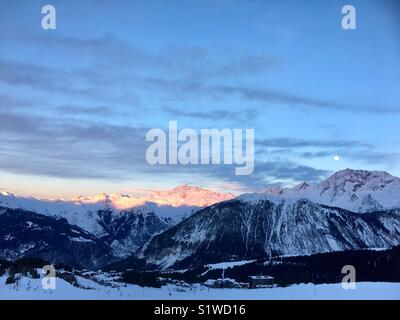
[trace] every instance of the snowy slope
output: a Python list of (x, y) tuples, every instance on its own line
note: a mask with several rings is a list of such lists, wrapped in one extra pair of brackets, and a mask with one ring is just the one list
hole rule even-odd
[(296, 199), (307, 198), (318, 203), (341, 208), (360, 213), (387, 209), (400, 208), (400, 179), (382, 171), (369, 171), (348, 169), (337, 172), (327, 179), (317, 184), (311, 184), (303, 183), (291, 189), (278, 189), (266, 190), (266, 193), (273, 194), (278, 194), (287, 197), (298, 198)]
[(305, 299), (309, 300), (332, 299), (346, 300), (375, 299), (396, 300), (400, 299), (400, 283), (364, 282), (357, 283), (356, 290), (344, 290), (340, 284), (322, 284), (318, 285), (308, 284), (303, 284), (282, 288), (238, 289), (213, 289), (200, 284), (195, 284), (188, 287), (182, 287), (175, 285), (167, 285), (160, 288), (151, 288), (114, 282), (113, 286), (101, 284), (93, 280), (77, 277), (78, 284), (88, 289), (80, 288), (72, 285), (64, 280), (57, 278), (55, 290), (44, 290), (41, 285), (41, 279), (33, 279), (26, 277), (21, 278), (17, 284), (5, 284), (7, 275), (2, 275), (0, 279), (0, 300), (67, 300), (71, 299), (84, 300), (107, 300), (111, 299), (126, 300), (221, 300), (298, 300)]

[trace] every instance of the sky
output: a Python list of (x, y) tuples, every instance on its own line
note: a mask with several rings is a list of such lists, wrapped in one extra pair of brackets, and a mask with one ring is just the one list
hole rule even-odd
[[(294, 185), (303, 181), (317, 182), (338, 170), (347, 168), (385, 171), (400, 177), (400, 137), (399, 132), (400, 106), (400, 2), (387, 0), (337, 1), (192, 0), (148, 1), (99, 0), (39, 1), (8, 0), (0, 2), (0, 190), (40, 197), (68, 197), (106, 192), (140, 193), (188, 184), (237, 193), (260, 190), (276, 184)], [(168, 121), (177, 120), (179, 129), (226, 128), (253, 128), (255, 133), (255, 169), (251, 176), (236, 176), (232, 165), (179, 165), (151, 166), (146, 161), (146, 132), (152, 128), (168, 128)], [(46, 3), (56, 7), (57, 30), (43, 30), (41, 9)], [(341, 27), (342, 7), (351, 3), (356, 9), (356, 30), (345, 30)]]

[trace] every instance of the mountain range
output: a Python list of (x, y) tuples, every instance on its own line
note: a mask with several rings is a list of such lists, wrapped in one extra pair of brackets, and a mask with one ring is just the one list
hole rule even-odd
[(389, 248), (400, 244), (400, 179), (385, 172), (346, 169), (317, 184), (304, 183), (292, 188), (272, 188), (259, 193), (236, 196), (186, 185), (165, 191), (154, 192), (144, 197), (133, 197), (129, 195), (101, 194), (94, 197), (76, 197), (70, 200), (42, 200), (29, 197), (22, 197), (4, 192), (0, 193), (0, 258), (11, 260), (26, 256), (42, 257), (50, 261), (65, 262), (77, 266), (92, 269), (112, 263), (116, 266), (132, 267), (145, 265), (160, 269), (188, 267), (231, 260), (266, 258), (279, 255), (300, 255), (336, 251), (370, 248)]
[[(30, 197), (17, 196), (7, 192), (0, 192), (0, 207), (25, 211), (31, 214), (35, 213), (58, 219), (63, 218), (72, 226), (76, 226), (103, 241), (109, 246), (111, 255), (117, 259), (127, 257), (155, 234), (165, 230), (174, 225), (200, 208), (235, 197), (231, 194), (225, 194), (193, 186), (183, 185), (167, 191), (158, 191), (141, 198), (128, 195), (122, 195), (102, 193), (93, 197), (78, 196), (70, 200), (43, 200)], [(9, 254), (0, 254), (5, 258), (9, 257)]]
[(351, 211), (360, 213), (369, 212), (387, 209), (400, 208), (400, 179), (382, 171), (371, 171), (346, 169), (346, 170), (339, 171), (327, 179), (317, 184), (309, 184), (304, 182), (292, 188), (281, 188), (277, 187), (265, 190), (264, 193), (280, 195), (284, 197), (297, 199), (306, 198), (317, 203), (346, 209)]

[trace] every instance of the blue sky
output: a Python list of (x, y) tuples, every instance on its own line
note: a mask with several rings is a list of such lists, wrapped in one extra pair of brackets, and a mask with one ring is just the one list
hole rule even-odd
[[(257, 190), (276, 183), (292, 185), (302, 181), (317, 181), (340, 169), (349, 168), (387, 171), (400, 177), (400, 136), (397, 131), (400, 115), (400, 4), (396, 1), (262, 1), (251, 0), (245, 1), (37, 1), (1, 1), (0, 9), (0, 189), (39, 196), (66, 196), (101, 192), (140, 192), (144, 190), (166, 188), (185, 183), (237, 192)], [(145, 161), (145, 134), (149, 128), (167, 128), (169, 120), (177, 120), (180, 128), (255, 128), (256, 162), (254, 175), (238, 178), (230, 166), (151, 167)], [(57, 12), (57, 30), (41, 30), (41, 7), (46, 4), (55, 5)], [(341, 29), (341, 7), (350, 3), (357, 9), (357, 30)], [(339, 162), (332, 159), (340, 154)]]

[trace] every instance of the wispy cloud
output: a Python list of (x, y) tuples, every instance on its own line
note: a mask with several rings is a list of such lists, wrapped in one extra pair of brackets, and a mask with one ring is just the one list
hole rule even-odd
[(325, 147), (331, 148), (333, 147), (338, 148), (361, 147), (370, 147), (372, 146), (358, 141), (350, 140), (337, 140), (331, 139), (332, 140), (303, 139), (299, 139), (287, 137), (278, 137), (280, 138), (275, 138), (261, 139), (257, 140), (257, 145), (264, 147), (294, 148), (315, 147)]
[(109, 125), (104, 123), (95, 125), (83, 121), (71, 123), (64, 120), (1, 111), (0, 116), (4, 123), (0, 128), (0, 138), (2, 142), (2, 148), (0, 152), (0, 170), (22, 174), (41, 175), (54, 177), (119, 180), (131, 180), (137, 172), (169, 176), (191, 175), (195, 179), (196, 175), (237, 184), (248, 190), (261, 188), (280, 179), (289, 179), (293, 181), (312, 181), (317, 180), (326, 175), (328, 171), (320, 170), (290, 162), (256, 162), (254, 175), (246, 177), (234, 176), (234, 167), (224, 165), (218, 166), (212, 165), (204, 166), (149, 166), (145, 160), (145, 154), (147, 146), (145, 139), (146, 128)]
[[(262, 161), (260, 160), (255, 163), (254, 173), (249, 176), (236, 176), (232, 174), (233, 170), (232, 166), (209, 166), (206, 168), (202, 168), (201, 174), (209, 177), (213, 179), (216, 179), (241, 186), (242, 191), (257, 191), (271, 185), (274, 185), (278, 182), (282, 182), (292, 184), (303, 182), (303, 181), (314, 182), (320, 181), (333, 172), (326, 170), (322, 170), (296, 163), (292, 161), (282, 161), (278, 162), (274, 161)], [(200, 170), (196, 168), (191, 168), (191, 170)]]
[(163, 110), (173, 117), (185, 117), (201, 119), (209, 120), (222, 119), (226, 119), (238, 121), (245, 121), (254, 119), (256, 117), (257, 113), (256, 109), (253, 108), (245, 110), (239, 111), (233, 111), (217, 109), (213, 109), (212, 111), (206, 112), (183, 110), (173, 109), (175, 108), (164, 107)]
[[(200, 96), (210, 106), (217, 105), (210, 112), (206, 109), (181, 109), (177, 106), (161, 108), (171, 117), (186, 117), (215, 123), (223, 119), (240, 122), (257, 119), (263, 109), (280, 107), (360, 113), (383, 114), (397, 114), (400, 110), (397, 106), (355, 106), (341, 103), (332, 98), (323, 99), (249, 84), (244, 81), (245, 77), (268, 72), (285, 62), (268, 55), (245, 54), (222, 61), (215, 57), (206, 49), (194, 47), (166, 47), (154, 52), (146, 51), (128, 44), (112, 35), (90, 39), (80, 39), (50, 35), (34, 37), (30, 41), (64, 51), (72, 58), (83, 63), (78, 66), (46, 65), (38, 61), (34, 63), (0, 60), (0, 82), (15, 88), (32, 88), (36, 96), (45, 96), (49, 93), (65, 95), (72, 100), (51, 109), (57, 113), (44, 113), (16, 112), (21, 108), (35, 108), (37, 103), (1, 92), (0, 99), (0, 137), (2, 144), (0, 152), (0, 169), (10, 172), (72, 178), (129, 180), (137, 173), (160, 174), (179, 176), (183, 174), (205, 176), (250, 189), (262, 188), (279, 180), (316, 182), (331, 172), (298, 163), (294, 159), (306, 160), (327, 157), (338, 152), (360, 162), (375, 164), (398, 161), (398, 154), (380, 151), (372, 145), (361, 141), (334, 139), (298, 139), (289, 137), (259, 138), (256, 142), (257, 151), (260, 158), (256, 161), (254, 174), (247, 177), (236, 177), (232, 166), (148, 166), (145, 160), (146, 143), (144, 138), (147, 128), (139, 126), (106, 123), (107, 118), (116, 114), (113, 105), (130, 104), (143, 90), (149, 97), (172, 98), (172, 102), (188, 99), (195, 102)], [(239, 104), (252, 106), (240, 111), (227, 108), (226, 103), (216, 103), (233, 100)], [(267, 156), (273, 153), (281, 155), (281, 161), (271, 161)], [(52, 108), (51, 103), (43, 99), (41, 110)], [(81, 102), (81, 97), (93, 99), (95, 103), (89, 104)], [(72, 116), (83, 116), (84, 120), (72, 121)], [(161, 99), (162, 104), (172, 104)], [(131, 119), (137, 115), (132, 111)], [(239, 75), (244, 77), (235, 82)], [(260, 107), (254, 107), (253, 101)], [(149, 106), (141, 106), (142, 110)]]
[(58, 119), (11, 113), (0, 111), (0, 118), (6, 123), (0, 127), (0, 138), (2, 142), (2, 147), (0, 153), (0, 168), (11, 172), (62, 177), (85, 178), (104, 178), (122, 180), (127, 178), (132, 170), (145, 164), (145, 129), (112, 125), (103, 123), (93, 124), (81, 121), (72, 123)]
[[(2, 142), (2, 147), (0, 151), (0, 170), (22, 174), (39, 175), (67, 178), (105, 179), (119, 181), (132, 180), (138, 172), (149, 175), (156, 175), (161, 178), (190, 176), (195, 181), (197, 177), (209, 177), (211, 181), (222, 181), (239, 186), (242, 191), (258, 190), (281, 181), (295, 183), (303, 181), (312, 182), (319, 181), (329, 175), (331, 171), (318, 169), (289, 160), (274, 161), (260, 158), (256, 159), (254, 173), (249, 176), (235, 176), (233, 166), (227, 165), (151, 166), (146, 163), (145, 156), (147, 145), (144, 138), (148, 128), (138, 127), (120, 126), (103, 123), (93, 124), (85, 121), (71, 122), (61, 119), (0, 111), (0, 116), (3, 122), (0, 128), (0, 138)], [(373, 149), (369, 152), (362, 148), (364, 144), (353, 141), (339, 141), (305, 140), (285, 138), (263, 139), (261, 145), (275, 148), (286, 147), (304, 158), (322, 157), (326, 156), (331, 152), (329, 148), (333, 147), (345, 149), (355, 145), (360, 147), (346, 153), (347, 157), (371, 163), (383, 163), (388, 154), (379, 152)], [(327, 148), (327, 150), (300, 153), (298, 150), (311, 147)], [(398, 155), (393, 154), (391, 160), (397, 159)]]
[(331, 110), (346, 112), (356, 112), (378, 114), (383, 114), (400, 113), (400, 105), (394, 106), (385, 106), (381, 105), (371, 106), (361, 106), (345, 104), (332, 100), (324, 100), (306, 96), (295, 95), (291, 93), (278, 91), (266, 88), (252, 88), (245, 86), (219, 85), (207, 87), (205, 92), (211, 92), (218, 95), (237, 96), (249, 101), (255, 101), (273, 103), (283, 104), (289, 107), (299, 108), (299, 107), (312, 109)]
[(92, 107), (86, 106), (70, 105), (67, 105), (63, 106), (57, 107), (57, 111), (62, 114), (70, 116), (73, 115), (102, 116), (108, 116), (113, 115), (117, 112), (112, 108), (108, 106), (90, 106)]
[[(80, 39), (69, 37), (59, 37), (51, 35), (42, 36), (32, 35), (25, 40), (56, 50), (62, 51), (78, 61), (88, 62), (80, 67), (68, 70), (63, 68), (40, 64), (23, 63), (14, 61), (0, 61), (0, 81), (16, 86), (26, 85), (50, 92), (59, 92), (120, 101), (131, 99), (136, 96), (138, 88), (162, 95), (171, 95), (178, 98), (187, 97), (194, 99), (199, 96), (217, 100), (235, 97), (247, 102), (267, 103), (269, 108), (285, 106), (289, 108), (332, 110), (343, 112), (379, 114), (396, 114), (400, 112), (400, 105), (356, 105), (337, 101), (332, 97), (322, 98), (295, 94), (287, 90), (278, 90), (263, 86), (256, 86), (233, 81), (236, 77), (241, 80), (247, 75), (252, 77), (270, 72), (274, 68), (284, 63), (280, 58), (265, 54), (248, 54), (222, 61), (203, 48), (186, 46), (171, 46), (152, 52), (133, 46), (116, 37), (109, 35), (97, 38)], [(110, 83), (119, 87), (117, 91), (110, 88)]]
[(400, 160), (400, 153), (381, 151), (375, 145), (353, 140), (317, 139), (299, 139), (287, 137), (260, 139), (255, 142), (258, 148), (257, 152), (261, 155), (278, 155), (302, 158), (307, 160), (325, 158), (330, 158), (338, 154), (345, 158), (350, 159), (359, 163), (370, 164), (383, 164), (392, 165)]

